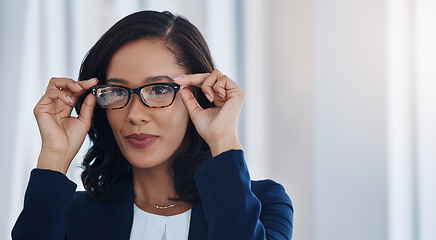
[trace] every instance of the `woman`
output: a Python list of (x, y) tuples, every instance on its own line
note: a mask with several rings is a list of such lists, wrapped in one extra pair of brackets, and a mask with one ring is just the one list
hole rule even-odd
[[(78, 82), (65, 78), (53, 78), (34, 110), (42, 138), (42, 146), (36, 169), (32, 171), (25, 199), (24, 208), (12, 231), (12, 239), (266, 239), (290, 239), (292, 234), (293, 207), (282, 186), (270, 180), (251, 181), (244, 161), (242, 149), (237, 137), (237, 124), (245, 93), (235, 82), (215, 69), (207, 46), (200, 32), (189, 22), (168, 12), (143, 11), (127, 16), (108, 30), (89, 52), (82, 64)], [(87, 133), (93, 144), (84, 158), (82, 180), (87, 192), (75, 192), (76, 185), (65, 176), (71, 162), (85, 139)], [(69, 116), (75, 105), (79, 117)]]

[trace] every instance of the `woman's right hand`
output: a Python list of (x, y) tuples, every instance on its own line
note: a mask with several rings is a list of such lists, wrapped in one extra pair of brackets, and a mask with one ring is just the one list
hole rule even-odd
[(34, 112), (38, 125), (42, 140), (41, 152), (38, 161), (37, 168), (54, 170), (66, 174), (71, 162), (79, 150), (90, 128), (93, 110), (97, 102), (91, 92), (85, 99), (82, 105), (80, 113), (77, 117), (72, 117), (71, 113), (80, 96), (99, 82), (96, 78), (85, 81), (81, 81), (77, 82), (71, 79), (65, 78), (52, 78), (49, 83), (45, 93), (35, 107)]

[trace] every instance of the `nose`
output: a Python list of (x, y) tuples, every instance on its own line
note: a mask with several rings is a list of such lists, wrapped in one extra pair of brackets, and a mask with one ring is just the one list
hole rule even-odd
[(132, 94), (129, 102), (127, 106), (126, 107), (129, 112), (127, 116), (127, 119), (131, 124), (136, 125), (144, 123), (150, 122), (151, 118), (150, 113), (150, 109), (143, 104), (140, 98), (137, 94)]

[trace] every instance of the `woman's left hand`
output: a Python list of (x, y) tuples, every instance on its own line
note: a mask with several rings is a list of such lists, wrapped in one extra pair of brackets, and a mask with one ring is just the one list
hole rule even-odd
[(190, 90), (187, 87), (179, 91), (181, 97), (200, 136), (204, 139), (211, 149), (212, 156), (216, 156), (223, 152), (233, 149), (242, 149), (237, 136), (237, 125), (240, 113), (245, 96), (244, 91), (231, 79), (217, 70), (215, 70), (211, 73), (191, 74), (178, 78), (174, 79), (175, 82), (183, 86), (190, 85), (200, 87), (205, 94), (209, 101), (213, 101), (216, 107), (204, 109), (200, 106)]

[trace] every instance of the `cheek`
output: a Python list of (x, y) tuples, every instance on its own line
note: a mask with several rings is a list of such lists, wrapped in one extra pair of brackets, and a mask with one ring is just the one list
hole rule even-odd
[(125, 123), (125, 117), (122, 111), (116, 110), (118, 111), (112, 110), (106, 110), (106, 113), (109, 124), (116, 139), (118, 142), (118, 136), (117, 132), (122, 128)]
[(168, 121), (166, 125), (167, 127), (171, 127), (172, 131), (177, 132), (177, 135), (184, 135), (184, 134), (186, 130), (189, 118), (189, 114), (186, 108), (181, 99), (176, 99), (173, 105), (172, 113), (162, 119), (162, 120), (166, 119)]
[(178, 94), (175, 100), (175, 104), (176, 104), (180, 121), (184, 126), (187, 126), (188, 121), (190, 117), (187, 109), (179, 95)]
[(189, 114), (186, 108), (181, 99), (176, 98), (176, 99), (172, 106), (171, 113), (168, 112), (168, 115), (162, 117), (159, 126), (162, 129), (167, 128), (166, 132), (167, 136), (170, 136), (172, 144), (179, 146), (181, 143), (185, 135), (189, 119)]

